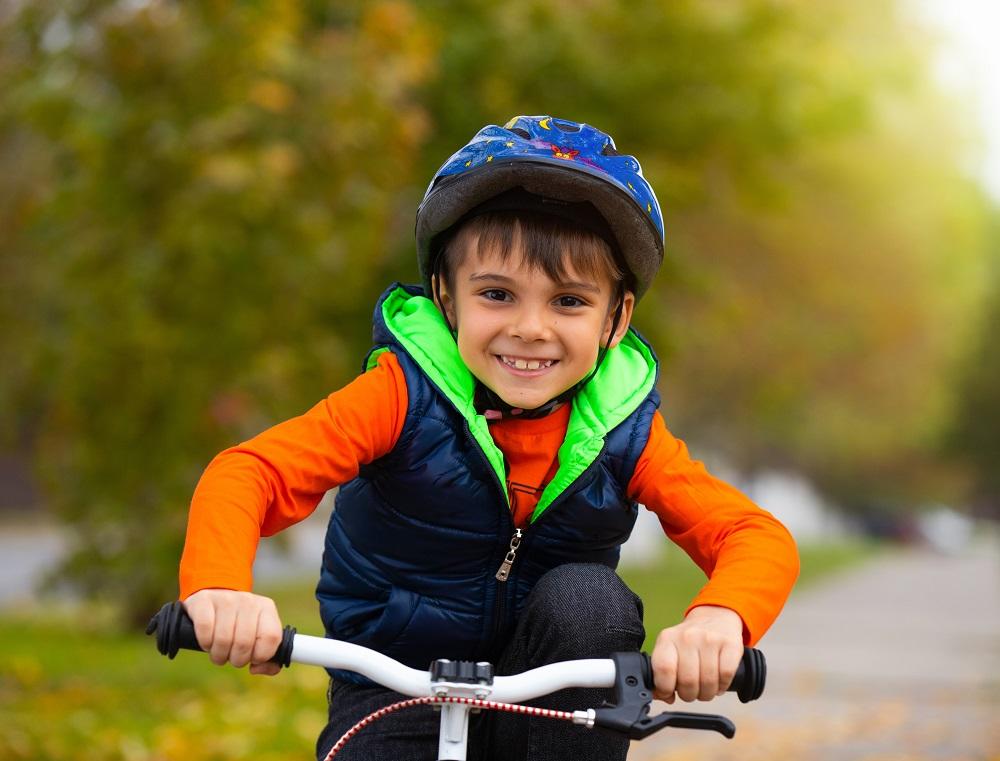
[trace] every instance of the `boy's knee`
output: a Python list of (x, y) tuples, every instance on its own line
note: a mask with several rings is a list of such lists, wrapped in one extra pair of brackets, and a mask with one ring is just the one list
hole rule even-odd
[(589, 563), (563, 564), (544, 574), (534, 587), (526, 605), (525, 614), (531, 617), (553, 637), (558, 637), (569, 649), (578, 651), (565, 657), (597, 657), (616, 650), (632, 650), (640, 648), (644, 637), (642, 602), (628, 587), (613, 570), (604, 565)]

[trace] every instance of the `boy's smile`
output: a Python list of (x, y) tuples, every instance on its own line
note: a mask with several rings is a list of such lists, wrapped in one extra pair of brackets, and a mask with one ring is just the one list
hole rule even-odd
[[(474, 246), (452, 274), (453, 294), (442, 288), (442, 299), (450, 322), (457, 327), (459, 353), (472, 374), (514, 408), (535, 409), (582, 380), (593, 369), (600, 347), (609, 337), (613, 315), (614, 286), (608, 278), (585, 277), (566, 264), (564, 277), (557, 282), (540, 269), (526, 265), (516, 248), (505, 262), (498, 254), (479, 255)], [(620, 322), (612, 345), (616, 344), (627, 329), (634, 299), (627, 292)]]
[(547, 369), (559, 360), (547, 359), (518, 358), (501, 355), (499, 358), (510, 370), (522, 371), (528, 374)]

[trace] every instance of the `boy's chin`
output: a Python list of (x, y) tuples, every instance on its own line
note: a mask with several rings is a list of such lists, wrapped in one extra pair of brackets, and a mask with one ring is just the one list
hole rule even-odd
[(526, 411), (530, 411), (538, 409), (546, 405), (560, 394), (557, 394), (543, 399), (537, 398), (512, 398), (499, 394), (494, 391), (495, 396), (512, 408)]
[(527, 411), (536, 410), (548, 404), (567, 390), (557, 386), (548, 388), (544, 393), (510, 393), (517, 388), (504, 387), (505, 393), (496, 389), (491, 385), (481, 381), (482, 385), (489, 389), (493, 397), (502, 401), (511, 408)]
[(527, 411), (535, 409), (545, 404), (547, 400), (540, 400), (536, 398), (519, 398), (515, 396), (506, 395), (498, 391), (485, 383), (483, 385), (488, 388), (493, 399), (499, 400), (511, 408), (523, 410)]

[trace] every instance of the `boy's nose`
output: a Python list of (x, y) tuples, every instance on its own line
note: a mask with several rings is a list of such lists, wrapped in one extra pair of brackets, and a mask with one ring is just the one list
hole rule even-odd
[(524, 341), (548, 340), (551, 336), (551, 327), (543, 309), (526, 306), (518, 311), (510, 327), (510, 334)]

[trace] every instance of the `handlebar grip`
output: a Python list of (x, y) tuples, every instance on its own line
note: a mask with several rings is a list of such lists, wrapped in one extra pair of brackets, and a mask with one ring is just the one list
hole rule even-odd
[[(180, 649), (202, 651), (195, 634), (193, 622), (179, 601), (165, 604), (151, 619), (146, 628), (146, 635), (156, 634), (156, 645), (159, 652), (172, 660)], [(297, 630), (291, 626), (286, 626), (283, 631), (282, 640), (275, 654), (269, 661), (285, 667), (290, 665), (294, 637)]]
[[(741, 702), (746, 703), (760, 698), (764, 690), (766, 679), (766, 660), (761, 650), (747, 647), (739, 664), (727, 692), (736, 692)], [(644, 660), (643, 670), (646, 686), (653, 690), (654, 684), (651, 658), (643, 652)]]
[(747, 647), (727, 692), (736, 692), (741, 702), (746, 703), (759, 698), (763, 693), (766, 680), (766, 660), (762, 651)]

